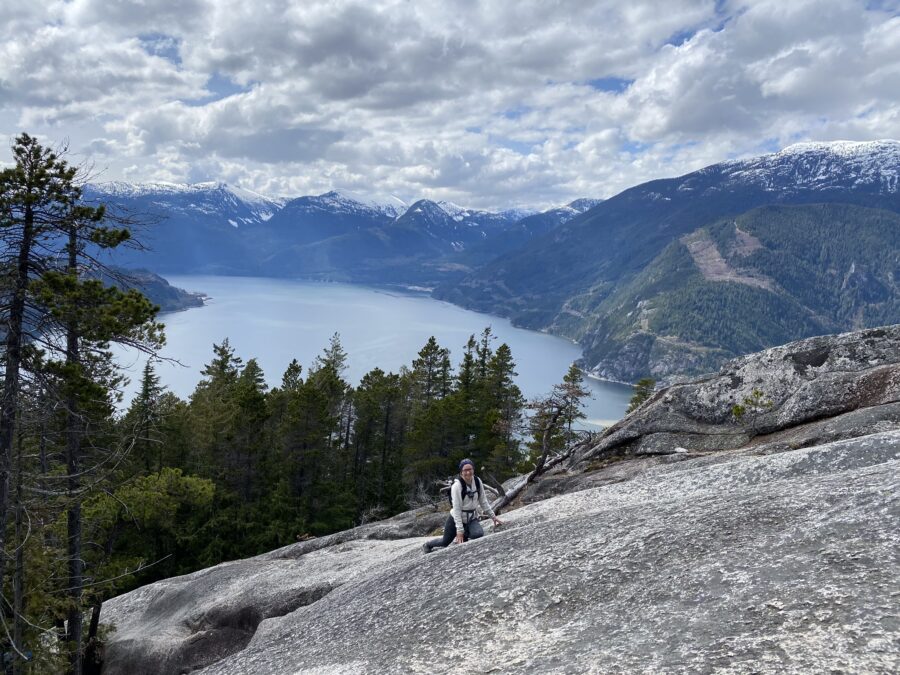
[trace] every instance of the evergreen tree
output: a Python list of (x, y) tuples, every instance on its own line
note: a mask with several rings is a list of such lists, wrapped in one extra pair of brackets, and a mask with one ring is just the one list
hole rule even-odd
[[(70, 644), (70, 672), (82, 672), (82, 624), (84, 576), (82, 545), (84, 478), (116, 451), (107, 446), (92, 466), (85, 464), (85, 447), (95, 451), (102, 449), (99, 432), (111, 416), (111, 390), (120, 380), (107, 349), (110, 340), (153, 349), (162, 343), (161, 327), (152, 321), (157, 309), (138, 292), (107, 288), (89, 275), (100, 268), (91, 251), (115, 247), (130, 238), (127, 229), (109, 226), (105, 210), (80, 204), (81, 192), (76, 169), (26, 135), (21, 135), (13, 148), (17, 166), (0, 174), (0, 208), (3, 237), (18, 254), (13, 269), (4, 355), (5, 374), (3, 400), (0, 410), (0, 498), (0, 545), (4, 540), (8, 491), (9, 446), (14, 428), (23, 356), (27, 359), (26, 324), (36, 329), (31, 338), (47, 348), (48, 362), (32, 361), (31, 370), (46, 379), (61, 406), (67, 480), (67, 594), (69, 598), (67, 638)], [(33, 252), (39, 249), (57, 253), (53, 264)], [(0, 580), (4, 570), (0, 562)]]
[[(107, 346), (113, 341), (152, 350), (162, 345), (162, 327), (153, 321), (158, 309), (136, 290), (124, 291), (89, 277), (88, 273), (96, 268), (88, 250), (88, 246), (115, 247), (130, 237), (128, 230), (106, 226), (104, 209), (75, 204), (66, 220), (55, 227), (58, 233), (65, 236), (65, 267), (60, 270), (48, 270), (35, 285), (39, 302), (49, 310), (49, 322), (42, 335), (45, 342), (51, 341), (55, 331), (59, 332), (62, 344), (51, 353), (58, 351), (62, 357), (48, 361), (47, 368), (56, 378), (59, 396), (65, 407), (65, 437), (68, 499), (67, 516), (67, 534), (69, 567), (68, 588), (72, 600), (67, 622), (67, 638), (71, 644), (71, 672), (77, 675), (82, 671), (83, 647), (82, 632), (84, 567), (82, 547), (83, 522), (81, 509), (84, 475), (95, 469), (85, 464), (86, 444), (99, 451), (100, 447), (93, 443), (90, 420), (95, 419), (101, 424), (112, 416), (111, 392), (122, 379), (117, 373)], [(80, 197), (80, 189), (74, 186), (73, 193), (76, 200)], [(107, 460), (102, 456), (94, 461), (101, 466)]]
[(309, 494), (308, 511), (312, 520), (310, 530), (318, 534), (352, 526), (355, 513), (353, 477), (348, 473), (351, 462), (350, 435), (354, 415), (352, 389), (342, 377), (347, 368), (347, 355), (341, 343), (339, 334), (335, 333), (330, 339), (328, 347), (315, 360), (307, 381), (307, 388), (311, 388), (310, 398), (324, 400), (325, 410), (319, 411), (318, 420), (327, 435), (323, 442), (309, 454), (310, 479), (313, 487)]
[(282, 388), (287, 391), (297, 391), (302, 384), (302, 367), (295, 358), (293, 359), (287, 368), (282, 379)]
[(514, 382), (515, 366), (510, 348), (505, 343), (500, 345), (488, 362), (487, 375), (484, 385), (485, 394), (481, 401), (485, 411), (479, 444), (483, 449), (488, 467), (498, 480), (502, 480), (511, 475), (520, 460), (519, 451), (519, 435), (524, 399), (519, 388)]
[(634, 393), (630, 401), (626, 414), (631, 412), (638, 408), (641, 404), (651, 396), (655, 388), (655, 380), (651, 378), (642, 378), (634, 385)]
[(449, 350), (438, 345), (433, 335), (419, 352), (410, 369), (403, 374), (408, 389), (409, 431), (406, 437), (406, 445), (404, 473), (406, 482), (411, 493), (426, 490), (430, 482), (445, 475), (453, 440), (453, 428), (456, 420), (454, 403), (449, 400), (453, 387)]
[(152, 360), (148, 359), (143, 368), (140, 388), (123, 420), (124, 431), (134, 437), (134, 444), (132, 452), (132, 461), (136, 462), (145, 473), (162, 471), (162, 440), (160, 430), (161, 420), (161, 405), (164, 388), (154, 370)]
[(562, 419), (566, 429), (566, 443), (571, 443), (574, 439), (573, 425), (586, 417), (583, 411), (584, 404), (583, 399), (591, 397), (590, 390), (584, 386), (584, 375), (581, 369), (573, 362), (563, 379), (562, 386), (565, 392), (565, 399), (567, 406), (562, 415)]
[[(3, 386), (0, 402), (0, 553), (4, 550), (9, 506), (10, 472), (23, 365), (33, 353), (27, 346), (36, 336), (32, 329), (41, 323), (42, 309), (32, 301), (31, 283), (45, 272), (53, 252), (48, 241), (55, 233), (55, 227), (69, 218), (78, 196), (74, 183), (77, 172), (53, 151), (40, 145), (35, 138), (23, 133), (16, 139), (12, 149), (16, 166), (0, 171), (0, 235), (4, 247), (0, 267), (4, 278), (2, 310), (3, 342), (2, 348)], [(0, 583), (4, 577), (6, 557), (0, 554)]]
[(470, 335), (463, 352), (456, 379), (457, 385), (450, 402), (453, 418), (453, 437), (452, 444), (458, 456), (453, 459), (460, 459), (471, 456), (475, 441), (478, 425), (477, 420), (479, 405), (478, 401), (480, 381), (476, 359), (477, 345), (474, 335)]
[(234, 487), (244, 502), (251, 502), (260, 497), (261, 484), (266, 478), (259, 473), (259, 465), (268, 441), (265, 432), (267, 417), (266, 386), (263, 373), (256, 360), (251, 358), (241, 372), (235, 385), (235, 406), (236, 414), (232, 444), (236, 476), (239, 482)]
[(583, 385), (583, 377), (580, 370), (573, 364), (569, 369), (560, 384), (555, 385), (548, 396), (531, 402), (529, 406), (533, 411), (529, 423), (532, 435), (528, 460), (519, 468), (524, 471), (532, 470), (540, 472), (551, 453), (564, 453), (575, 440), (575, 433), (571, 426), (578, 420), (584, 417), (581, 411), (583, 398), (591, 394)]
[(243, 363), (241, 358), (236, 356), (226, 337), (220, 345), (213, 344), (214, 357), (200, 373), (203, 377), (190, 397), (189, 410), (191, 433), (191, 454), (187, 462), (187, 468), (190, 472), (219, 481), (226, 462), (220, 460), (230, 452), (234, 431), (233, 422), (236, 416), (235, 403), (235, 388)]
[(356, 413), (353, 437), (353, 474), (356, 478), (357, 520), (369, 520), (374, 515), (386, 517), (406, 508), (405, 490), (401, 480), (402, 472), (402, 451), (404, 440), (407, 410), (402, 382), (399, 376), (376, 368), (365, 375), (353, 394)]

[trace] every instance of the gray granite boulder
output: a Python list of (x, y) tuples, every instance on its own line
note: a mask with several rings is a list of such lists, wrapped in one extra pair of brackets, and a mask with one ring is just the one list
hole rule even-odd
[(583, 467), (600, 458), (615, 454), (633, 455), (671, 453), (679, 449), (707, 451), (740, 448), (756, 438), (857, 410), (900, 402), (900, 324), (888, 327), (802, 340), (730, 361), (715, 375), (672, 386), (655, 393), (637, 410), (609, 428), (597, 444), (575, 455), (568, 468)]

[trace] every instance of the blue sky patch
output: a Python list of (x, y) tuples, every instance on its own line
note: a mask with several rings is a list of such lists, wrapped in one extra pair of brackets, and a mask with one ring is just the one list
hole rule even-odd
[(531, 153), (533, 148), (536, 143), (517, 141), (511, 139), (499, 137), (494, 137), (491, 140), (498, 145), (511, 150), (521, 155), (527, 155)]
[(227, 98), (236, 94), (244, 93), (251, 90), (252, 85), (245, 86), (241, 86), (233, 82), (230, 78), (219, 73), (215, 72), (207, 81), (205, 87), (211, 94), (201, 98), (184, 102), (191, 106), (200, 106)]
[(782, 148), (781, 143), (778, 139), (773, 137), (774, 138), (768, 138), (761, 142), (759, 146), (760, 152), (765, 153), (771, 153), (780, 151)]
[(502, 114), (506, 119), (515, 120), (519, 119), (527, 113), (531, 112), (531, 108), (527, 106), (518, 106), (518, 107), (506, 110)]
[(633, 155), (642, 153), (647, 150), (650, 146), (650, 144), (634, 141), (626, 141), (621, 145), (621, 149), (626, 152)]
[(698, 32), (694, 29), (686, 29), (675, 33), (668, 38), (664, 43), (678, 47), (689, 41)]
[(896, 0), (866, 0), (865, 5), (865, 9), (868, 11), (875, 11), (888, 12), (892, 17), (900, 16), (900, 7)]
[(615, 77), (606, 77), (588, 80), (586, 84), (596, 90), (614, 93), (622, 93), (635, 81), (632, 79), (627, 79)]
[(143, 49), (149, 54), (167, 59), (175, 65), (180, 66), (182, 61), (179, 51), (180, 44), (178, 39), (168, 35), (160, 33), (150, 33), (137, 36)]
[(220, 100), (239, 93), (244, 93), (250, 90), (250, 86), (240, 86), (233, 82), (230, 78), (219, 73), (215, 72), (206, 83), (206, 87), (212, 94), (211, 101)]

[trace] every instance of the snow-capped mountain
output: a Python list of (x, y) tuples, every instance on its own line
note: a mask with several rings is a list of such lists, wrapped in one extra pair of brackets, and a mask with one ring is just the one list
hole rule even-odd
[(364, 214), (375, 213), (394, 218), (399, 216), (407, 210), (408, 206), (404, 201), (395, 196), (366, 196), (346, 190), (333, 190), (326, 193), (312, 197), (300, 197), (308, 204), (324, 211), (330, 211), (334, 213), (355, 213)]
[(514, 221), (494, 237), (470, 248), (465, 256), (466, 262), (472, 265), (479, 265), (523, 247), (531, 241), (564, 224), (604, 201), (599, 199), (581, 198), (563, 206), (537, 213), (533, 212)]
[(114, 182), (88, 185), (84, 192), (85, 201), (105, 203), (112, 212), (119, 212), (136, 223), (133, 233), (147, 250), (122, 249), (115, 251), (113, 263), (125, 266), (148, 268), (161, 273), (254, 273), (257, 269), (250, 263), (253, 233), (275, 215), (283, 206), (283, 200), (269, 198), (252, 191), (219, 183), (178, 184), (170, 183), (137, 184)]
[(140, 184), (112, 182), (87, 186), (85, 200), (104, 203), (142, 223), (135, 233), (148, 250), (116, 252), (118, 264), (147, 267), (163, 272), (297, 275), (330, 273), (346, 266), (364, 266), (369, 259), (420, 259), (455, 255), (480, 245), (489, 256), (491, 242), (514, 224), (527, 210), (511, 209), (499, 213), (465, 208), (451, 203), (420, 200), (410, 207), (395, 196), (362, 195), (341, 189), (292, 199), (271, 199), (253, 191), (221, 183), (176, 184), (163, 182)]
[(472, 226), (491, 228), (503, 227), (534, 213), (534, 210), (526, 209), (508, 209), (495, 212), (466, 208), (448, 201), (441, 200), (433, 203), (455, 221)]
[(336, 237), (341, 237), (355, 232), (385, 225), (406, 211), (406, 204), (397, 198), (377, 199), (367, 198), (344, 191), (330, 191), (321, 195), (300, 197), (286, 202), (283, 207), (261, 230), (261, 235), (268, 239), (272, 254), (285, 245), (304, 245)]
[(571, 209), (575, 214), (580, 214), (598, 205), (604, 200), (600, 199), (584, 198), (571, 201), (565, 208)]
[[(897, 193), (900, 188), (900, 142), (891, 139), (866, 142), (845, 141), (797, 143), (777, 152), (749, 159), (729, 161), (698, 171), (698, 179), (706, 174), (719, 174), (726, 179), (725, 184), (758, 186), (767, 191), (789, 190), (794, 193), (809, 190), (853, 189), (886, 194)], [(685, 180), (682, 189), (690, 189), (693, 181)]]
[(123, 206), (143, 208), (149, 207), (154, 211), (162, 209), (169, 213), (192, 214), (201, 217), (222, 218), (234, 228), (266, 221), (282, 208), (286, 200), (267, 197), (253, 191), (219, 182), (206, 182), (191, 184), (182, 184), (161, 182), (137, 184), (122, 182), (107, 182), (87, 186), (86, 198), (115, 203)]
[(464, 208), (446, 201), (436, 202), (427, 199), (417, 201), (401, 216), (394, 221), (388, 229), (394, 231), (405, 231), (409, 237), (421, 232), (431, 239), (430, 245), (436, 251), (442, 248), (446, 253), (458, 253), (483, 243), (489, 246), (489, 242), (500, 236), (518, 220), (516, 212), (509, 210), (498, 213)]

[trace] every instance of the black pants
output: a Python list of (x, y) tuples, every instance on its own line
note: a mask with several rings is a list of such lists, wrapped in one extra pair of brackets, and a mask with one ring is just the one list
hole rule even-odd
[[(430, 540), (428, 543), (430, 547), (445, 547), (451, 544), (455, 539), (457, 532), (454, 518), (451, 514), (447, 519), (445, 523), (443, 536), (442, 538)], [(464, 540), (476, 539), (485, 535), (482, 527), (478, 520), (473, 520), (464, 524)]]

